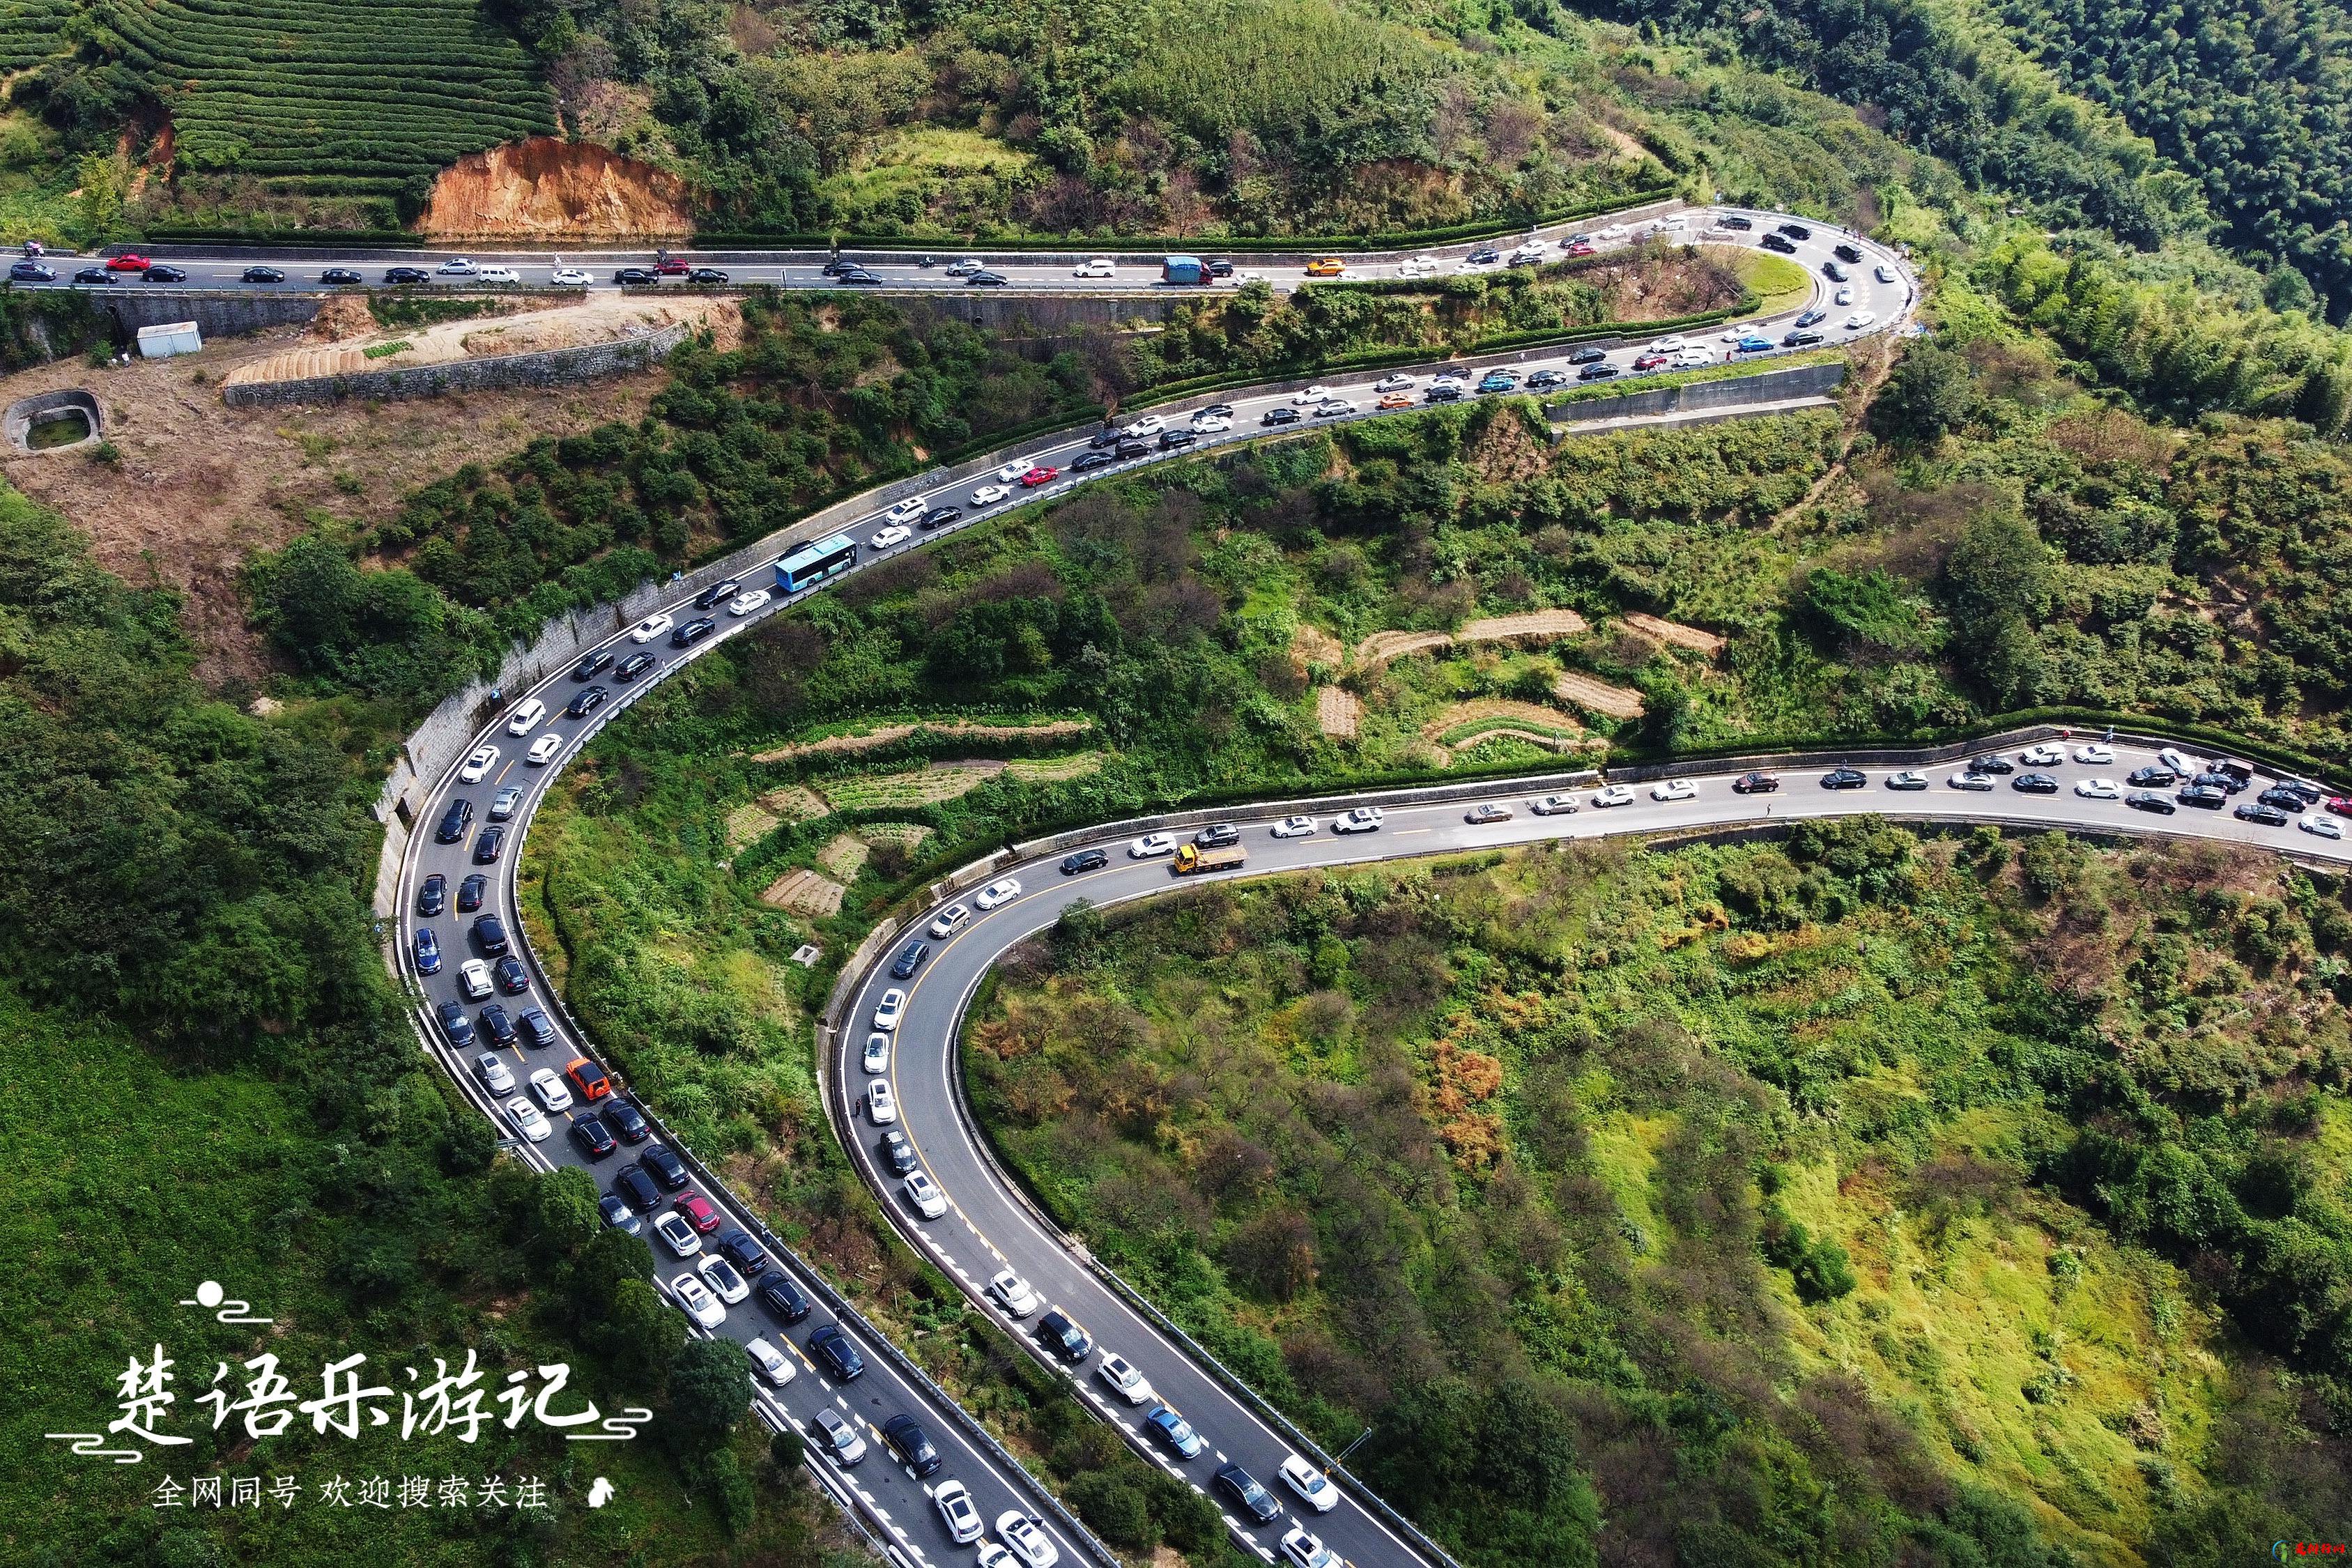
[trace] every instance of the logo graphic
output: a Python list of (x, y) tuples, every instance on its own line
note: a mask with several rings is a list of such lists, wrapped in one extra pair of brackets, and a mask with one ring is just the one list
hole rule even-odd
[(606, 1478), (600, 1476), (593, 1479), (587, 1498), (588, 1505), (592, 1510), (600, 1509), (614, 1496), (615, 1489)]
[(217, 1321), (226, 1324), (268, 1324), (275, 1321), (270, 1318), (251, 1316), (251, 1304), (247, 1300), (227, 1299), (224, 1287), (215, 1281), (207, 1279), (198, 1284), (194, 1300), (181, 1300), (177, 1305), (193, 1306), (214, 1311)]

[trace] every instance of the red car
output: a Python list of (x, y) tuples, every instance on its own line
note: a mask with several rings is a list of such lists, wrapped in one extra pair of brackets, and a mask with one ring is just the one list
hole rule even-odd
[(654, 269), (657, 276), (686, 276), (690, 270), (689, 264), (682, 259), (672, 258), (658, 261)]
[(673, 1208), (686, 1218), (698, 1234), (707, 1235), (716, 1231), (721, 1224), (721, 1217), (712, 1205), (699, 1194), (690, 1190), (680, 1194), (673, 1200)]
[(566, 1075), (580, 1100), (584, 1102), (593, 1101), (610, 1095), (610, 1087), (606, 1075), (600, 1066), (587, 1058), (574, 1058), (567, 1067)]
[(1032, 468), (1022, 475), (1018, 482), (1023, 488), (1034, 488), (1053, 482), (1058, 476), (1058, 469), (1049, 467), (1038, 466)]
[(1670, 356), (1657, 353), (1648, 353), (1636, 357), (1633, 363), (1633, 369), (1636, 372), (1645, 372), (1664, 366), (1670, 363)]
[(1591, 243), (1584, 241), (1578, 241), (1566, 247), (1565, 254), (1570, 258), (1589, 257), (1596, 254), (1595, 248)]
[(107, 259), (104, 265), (107, 269), (117, 271), (145, 271), (152, 265), (150, 258), (135, 253), (124, 253)]
[(2325, 801), (2325, 808), (2327, 812), (2340, 816), (2352, 816), (2352, 798), (2342, 796), (2331, 796)]

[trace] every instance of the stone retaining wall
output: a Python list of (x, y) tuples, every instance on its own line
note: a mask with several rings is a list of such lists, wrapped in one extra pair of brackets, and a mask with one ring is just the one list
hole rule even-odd
[(1549, 421), (1582, 424), (1611, 418), (1642, 416), (1673, 412), (1776, 402), (1832, 393), (1844, 383), (1848, 368), (1841, 362), (1806, 365), (1714, 381), (1682, 384), (1612, 396), (1546, 405), (1544, 414)]
[(222, 387), (224, 401), (236, 407), (323, 403), (348, 396), (389, 399), (442, 395), (450, 393), (526, 386), (559, 386), (642, 369), (667, 357), (686, 337), (689, 324), (680, 322), (643, 337), (529, 353), (454, 361), (346, 375), (272, 382), (236, 383)]

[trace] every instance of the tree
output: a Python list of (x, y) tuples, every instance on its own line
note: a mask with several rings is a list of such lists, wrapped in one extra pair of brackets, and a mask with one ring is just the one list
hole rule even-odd
[(646, 1280), (627, 1278), (615, 1286), (603, 1321), (604, 1340), (621, 1374), (650, 1392), (658, 1392), (684, 1338), (684, 1323)]
[(1141, 1550), (1150, 1547), (1158, 1537), (1145, 1494), (1124, 1476), (1110, 1469), (1083, 1471), (1066, 1485), (1066, 1500), (1092, 1530), (1114, 1545)]
[(716, 1452), (748, 1410), (751, 1393), (748, 1365), (739, 1346), (725, 1340), (690, 1339), (677, 1349), (669, 1363), (667, 1428), (681, 1455), (698, 1458)]
[(1872, 412), (1872, 422), (1881, 435), (1898, 439), (1930, 444), (1968, 421), (1980, 402), (1969, 363), (1960, 351), (1927, 339), (1915, 341), (1894, 369)]

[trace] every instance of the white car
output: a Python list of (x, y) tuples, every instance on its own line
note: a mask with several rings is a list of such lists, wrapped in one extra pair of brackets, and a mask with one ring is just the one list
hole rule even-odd
[(1130, 858), (1141, 859), (1172, 854), (1176, 847), (1175, 836), (1171, 834), (1157, 833), (1144, 836), (1131, 842), (1128, 851)]
[(551, 1113), (561, 1113), (572, 1106), (572, 1095), (557, 1073), (551, 1069), (543, 1068), (531, 1072), (528, 1080), (532, 1091), (545, 1110)]
[(902, 1018), (907, 994), (904, 989), (894, 987), (885, 992), (878, 1002), (873, 1016), (873, 1028), (887, 1033), (895, 1032)]
[(2167, 769), (2184, 777), (2192, 776), (2203, 769), (2176, 748), (2167, 747), (2158, 752), (2158, 763)]
[(551, 284), (559, 287), (587, 287), (593, 285), (593, 279), (592, 275), (584, 269), (566, 266), (554, 268), (551, 276)]
[(772, 595), (769, 590), (761, 588), (744, 591), (730, 600), (728, 606), (730, 614), (738, 617), (749, 615), (765, 606), (771, 602)]
[(2340, 840), (2345, 836), (2342, 825), (2333, 817), (2324, 816), (2310, 816), (2298, 819), (2298, 826), (2303, 832), (2331, 840)]
[(885, 522), (898, 523), (910, 521), (921, 515), (928, 506), (928, 497), (918, 494), (902, 498), (889, 507), (885, 514)]
[(509, 1068), (495, 1052), (484, 1052), (476, 1058), (476, 1071), (486, 1089), (495, 1095), (511, 1094), (515, 1089), (515, 1082)]
[(891, 1038), (887, 1033), (870, 1033), (863, 1049), (862, 1058), (863, 1071), (870, 1075), (881, 1075), (888, 1072)]
[(1297, 1454), (1286, 1458), (1279, 1467), (1280, 1477), (1300, 1499), (1318, 1513), (1329, 1511), (1339, 1500), (1339, 1491), (1328, 1477)]
[(971, 911), (969, 906), (960, 902), (943, 910), (929, 926), (929, 933), (934, 940), (943, 940), (950, 936), (971, 918)]
[(1036, 465), (1029, 459), (1022, 458), (1008, 463), (998, 469), (995, 476), (998, 482), (1009, 485), (1018, 480)]
[(977, 909), (984, 912), (1001, 906), (1018, 897), (1024, 889), (1018, 879), (1007, 877), (990, 883), (972, 897), (972, 903)]
[(493, 990), (488, 963), (480, 959), (470, 959), (462, 963), (459, 972), (460, 987), (468, 1002), (478, 1002), (490, 995)]
[(729, 1259), (715, 1255), (706, 1256), (697, 1267), (703, 1279), (712, 1292), (726, 1305), (739, 1304), (749, 1297), (751, 1287)]
[(887, 550), (904, 542), (912, 537), (913, 530), (906, 524), (892, 524), (880, 529), (869, 538), (869, 548), (877, 551)]
[(997, 1533), (1007, 1548), (1028, 1568), (1052, 1568), (1058, 1560), (1058, 1551), (1038, 1525), (1019, 1510), (1007, 1510), (1000, 1515), (996, 1522)]
[(499, 265), (479, 267), (476, 274), (478, 280), (484, 283), (509, 285), (515, 285), (520, 282), (520, 277), (512, 268)]
[(1677, 352), (1671, 363), (1671, 368), (1678, 370), (1702, 368), (1717, 363), (1713, 352), (1703, 347), (1695, 347)]
[(1335, 818), (1330, 827), (1333, 834), (1354, 834), (1378, 831), (1384, 824), (1384, 815), (1381, 807), (1374, 806), (1360, 806)]
[(1877, 319), (1874, 312), (1864, 310), (1855, 312), (1848, 317), (1843, 324), (1848, 331), (1859, 331), (1873, 326)]
[(926, 1220), (938, 1220), (946, 1214), (947, 1204), (943, 1194), (927, 1173), (919, 1169), (908, 1173), (902, 1182), (902, 1190), (909, 1205)]
[(1120, 434), (1125, 437), (1139, 438), (1158, 434), (1165, 426), (1165, 417), (1156, 414), (1150, 414), (1139, 417), (1120, 429)]
[(1141, 1373), (1119, 1355), (1106, 1352), (1097, 1366), (1098, 1375), (1131, 1406), (1158, 1403), (1157, 1394)]
[(1676, 333), (1648, 343), (1646, 352), (1674, 353), (1693, 346), (1691, 341)]
[(1317, 828), (1317, 820), (1314, 816), (1296, 815), (1282, 819), (1272, 827), (1271, 836), (1278, 839), (1285, 839), (1307, 837), (1314, 834)]
[(475, 276), (478, 268), (468, 258), (458, 257), (447, 259), (435, 269), (436, 274), (449, 276)]
[(480, 783), (498, 763), (501, 752), (497, 746), (486, 744), (471, 752), (458, 773), (458, 782), (464, 785)]
[(530, 697), (518, 704), (509, 716), (507, 732), (518, 738), (528, 734), (540, 722), (546, 713), (546, 705), (540, 698)]
[(1698, 791), (1696, 782), (1678, 778), (1660, 782), (1653, 787), (1651, 794), (1653, 800), (1664, 802), (1686, 800), (1696, 797)]
[(561, 752), (564, 743), (563, 738), (560, 733), (550, 731), (533, 742), (525, 754), (526, 763), (535, 766), (546, 766)]
[(2074, 794), (2083, 798), (2101, 800), (2118, 800), (2123, 796), (2120, 787), (2111, 780), (2095, 778), (2078, 782), (2074, 788)]
[(1875, 267), (1874, 275), (1879, 282), (1888, 284), (1897, 281), (1897, 275), (1892, 265), (1882, 262)]
[(1994, 780), (1989, 775), (1965, 771), (1949, 775), (1948, 785), (1953, 789), (1974, 793), (1991, 792), (1995, 787)]
[(1108, 258), (1097, 257), (1083, 262), (1073, 268), (1072, 276), (1076, 278), (1093, 279), (1105, 279), (1114, 277), (1116, 272), (1115, 263)]
[(1028, 1283), (1015, 1273), (1007, 1269), (992, 1278), (986, 1287), (987, 1293), (995, 1300), (1007, 1315), (1016, 1319), (1024, 1318), (1038, 1308), (1039, 1300)]
[(1282, 1559), (1293, 1568), (1341, 1568), (1341, 1560), (1300, 1523), (1294, 1523), (1279, 1542)]
[(700, 1238), (687, 1217), (674, 1210), (665, 1210), (655, 1215), (652, 1222), (655, 1232), (677, 1258), (683, 1258), (699, 1254), (702, 1246)]
[(1551, 795), (1530, 802), (1530, 811), (1540, 816), (1577, 814), (1580, 805), (1574, 796), (1566, 795)]
[(2028, 767), (2044, 767), (2059, 765), (2065, 761), (2065, 753), (2061, 746), (2045, 742), (2028, 749), (2020, 754), (2020, 763)]
[(959, 1545), (969, 1544), (978, 1540), (984, 1531), (982, 1518), (968, 1489), (961, 1481), (950, 1479), (941, 1483), (933, 1493), (933, 1500), (952, 1540)]
[(1890, 774), (1884, 782), (1884, 787), (1893, 791), (1903, 792), (1924, 791), (1930, 787), (1930, 782), (1927, 775), (1916, 771), (1904, 770)]
[(1221, 415), (1195, 416), (1192, 422), (1192, 428), (1198, 434), (1222, 434), (1229, 431), (1233, 428), (1231, 418)]
[(505, 1110), (523, 1137), (533, 1143), (544, 1141), (551, 1134), (551, 1126), (527, 1097), (517, 1095), (506, 1102)]
[(1295, 393), (1291, 400), (1294, 405), (1304, 405), (1318, 403), (1334, 395), (1329, 388), (1321, 384), (1315, 384)]
[(745, 1344), (746, 1354), (761, 1377), (772, 1386), (783, 1387), (793, 1381), (797, 1369), (792, 1361), (763, 1337), (756, 1336)]
[(641, 645), (649, 643), (669, 633), (675, 625), (674, 618), (670, 614), (658, 612), (643, 620), (632, 628), (628, 635), (632, 642)]
[(1853, 290), (1850, 286), (1837, 289), (1833, 297), (1833, 304), (1840, 307), (1851, 306), (1853, 302)]
[(707, 1329), (715, 1329), (726, 1321), (725, 1310), (692, 1272), (683, 1272), (671, 1281), (671, 1289), (678, 1304), (695, 1322)]
[(1406, 374), (1395, 374), (1381, 378), (1374, 384), (1373, 391), (1382, 394), (1408, 390), (1415, 384), (1414, 377)]
[(2112, 765), (2116, 760), (2113, 747), (2103, 742), (2089, 742), (2076, 749), (2074, 759), (2078, 763), (2099, 765)]
[(1509, 253), (1507, 264), (1513, 266), (1523, 265), (1542, 260), (1546, 254), (1545, 247), (1539, 243), (1529, 242), (1521, 245)]
[(1232, 286), (1239, 288), (1252, 282), (1261, 282), (1265, 281), (1264, 272), (1254, 269), (1237, 270), (1230, 280)]
[(1633, 804), (1635, 799), (1634, 792), (1629, 785), (1606, 785), (1592, 796), (1592, 805), (1601, 808), (1616, 807)]
[(887, 1081), (877, 1078), (868, 1084), (867, 1105), (869, 1118), (874, 1125), (882, 1126), (895, 1123), (898, 1118), (894, 1097)]
[(985, 507), (998, 503), (1012, 494), (1011, 486), (1002, 483), (988, 483), (976, 488), (971, 494), (971, 504), (975, 507)]

